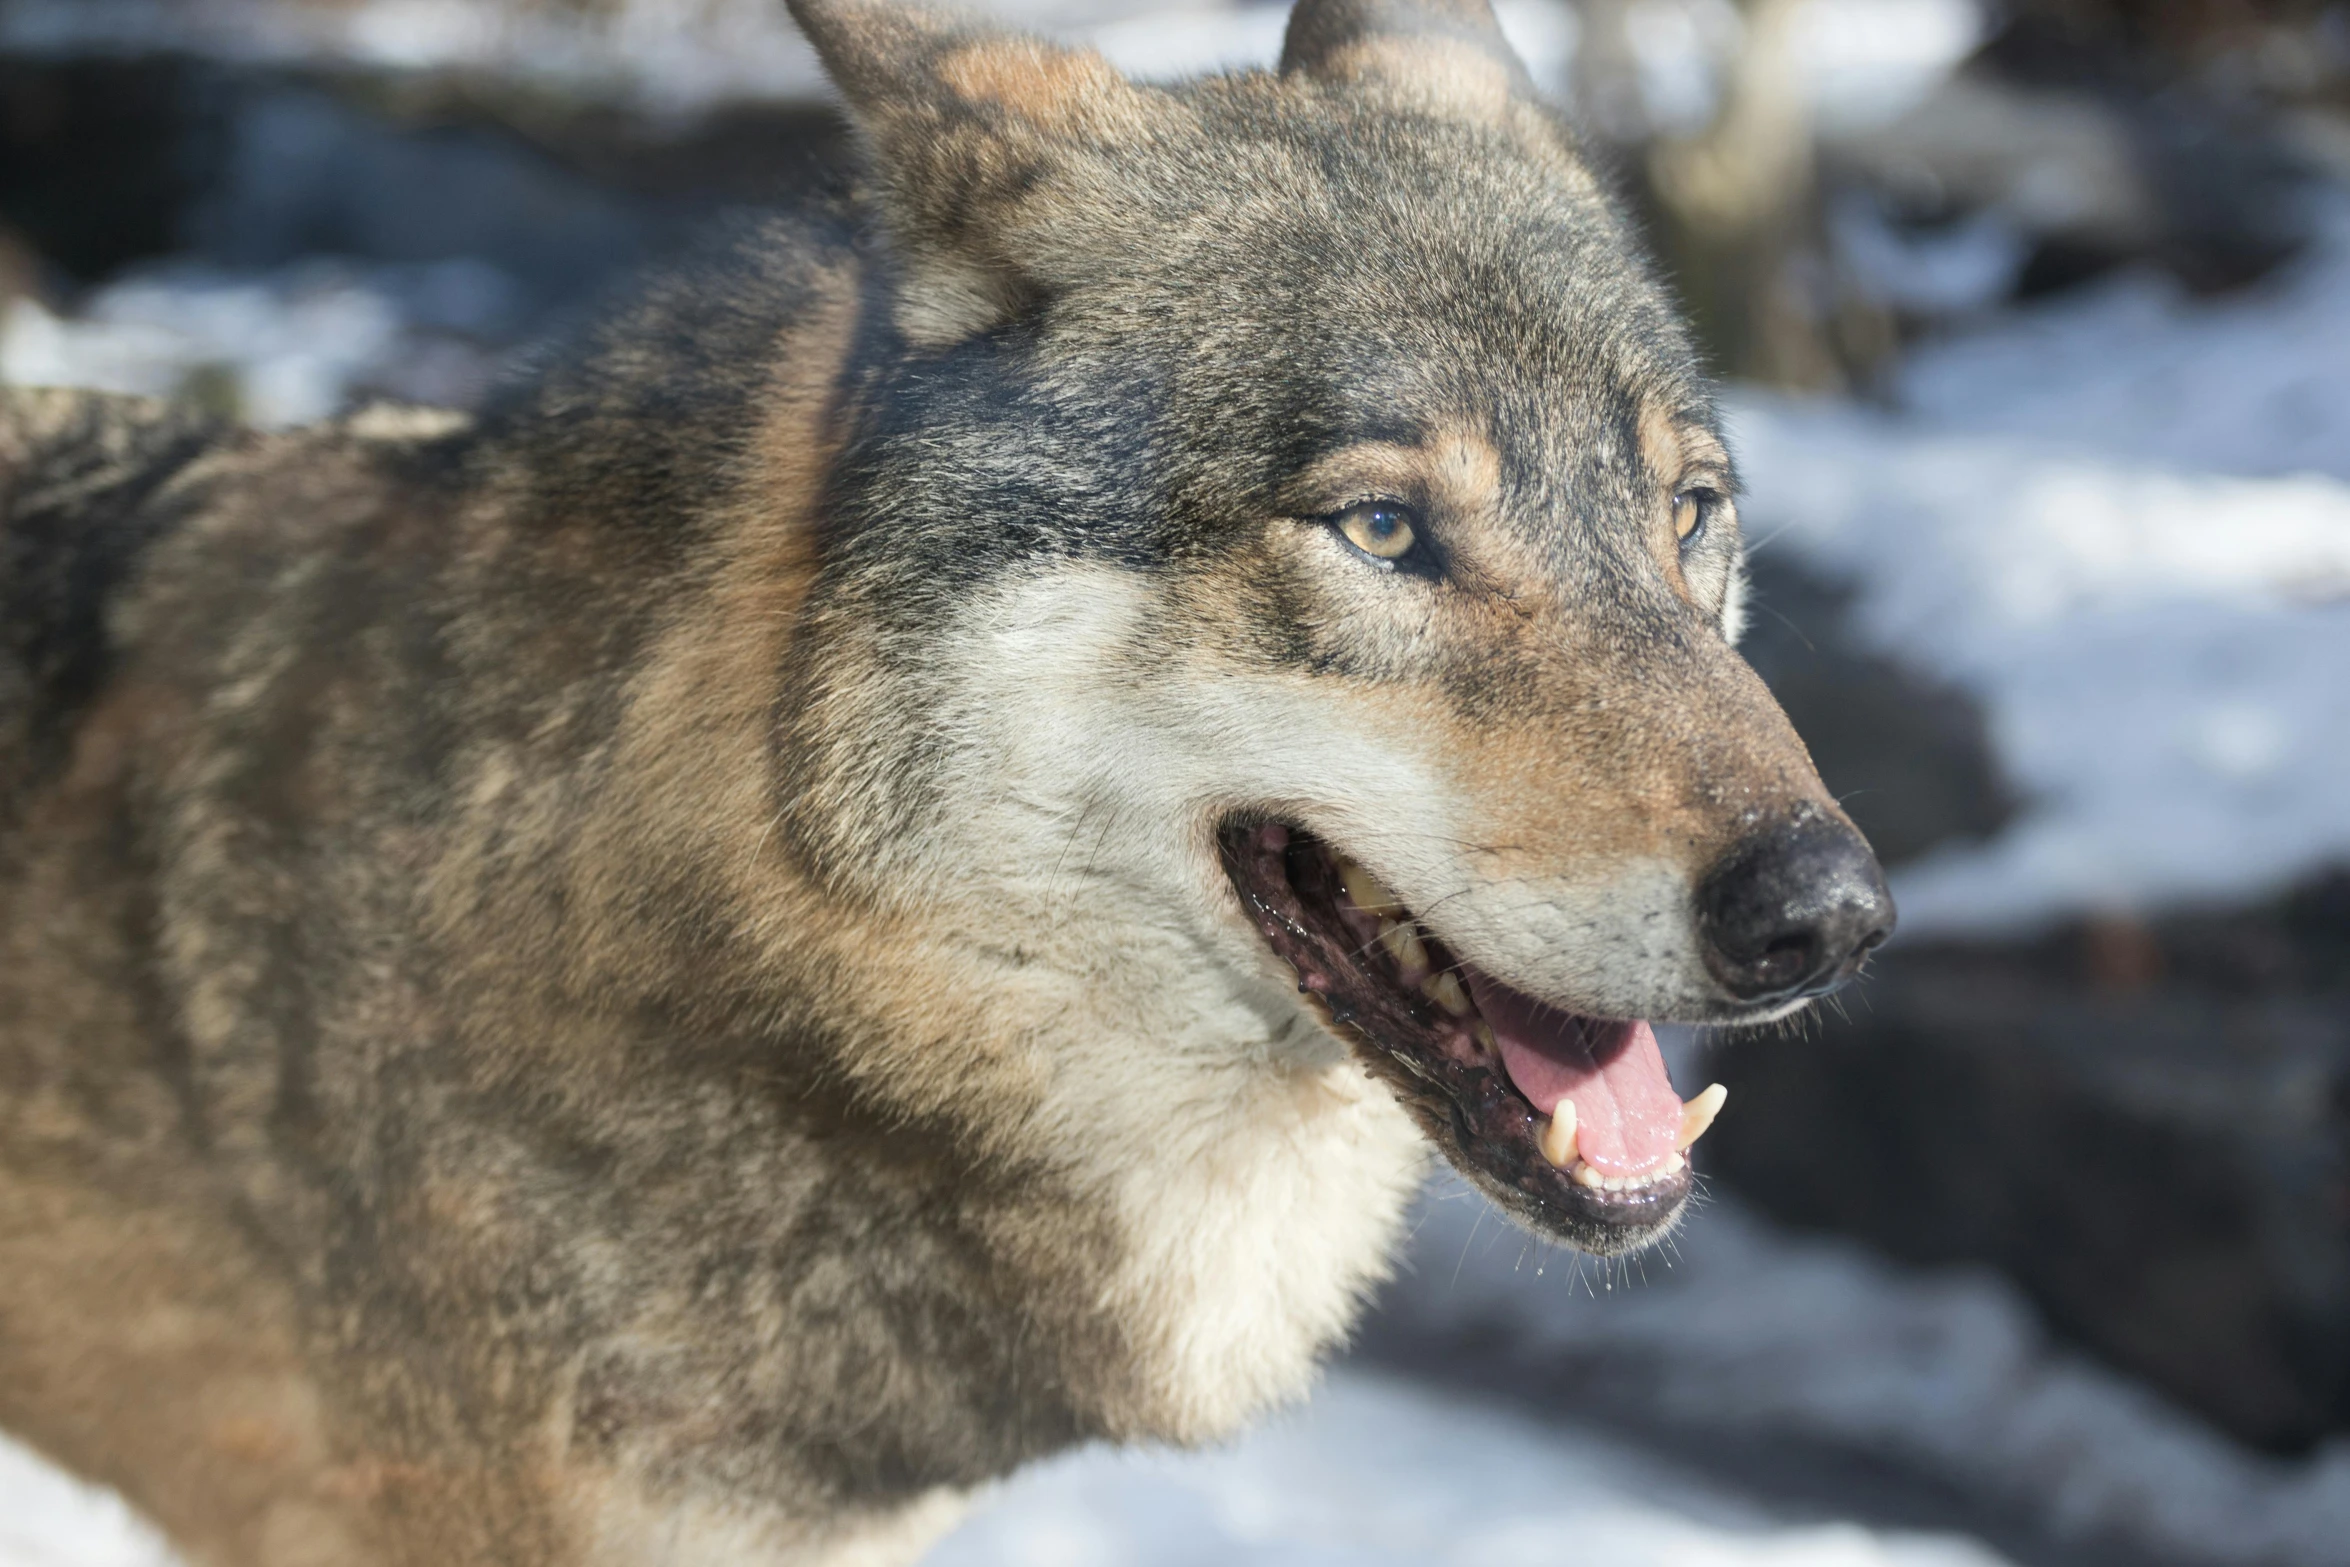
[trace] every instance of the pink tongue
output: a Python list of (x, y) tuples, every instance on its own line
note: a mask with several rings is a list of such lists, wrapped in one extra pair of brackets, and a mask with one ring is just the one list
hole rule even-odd
[(1578, 1146), (1581, 1158), (1606, 1176), (1631, 1176), (1649, 1171), (1676, 1151), (1683, 1104), (1669, 1083), (1652, 1029), (1647, 1022), (1587, 1019), (1561, 1013), (1463, 966), (1476, 1006), (1495, 1033), (1507, 1073), (1522, 1094), (1544, 1115), (1554, 1114), (1561, 1099), (1574, 1101)]

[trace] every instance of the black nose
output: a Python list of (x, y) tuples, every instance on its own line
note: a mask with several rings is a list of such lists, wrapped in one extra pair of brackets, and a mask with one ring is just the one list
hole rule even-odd
[(1876, 858), (1858, 832), (1840, 820), (1808, 811), (1749, 836), (1734, 847), (1709, 874), (1698, 891), (1698, 917), (1709, 969), (1730, 992), (1746, 1001), (1823, 993), (1844, 982), (1856, 971), (1864, 955), (1892, 934), (1895, 910)]

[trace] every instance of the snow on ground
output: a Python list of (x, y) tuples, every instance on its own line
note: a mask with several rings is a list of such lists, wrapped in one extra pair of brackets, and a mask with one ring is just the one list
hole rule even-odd
[(1993, 433), (2135, 459), (2162, 468), (2258, 477), (2318, 473), (2350, 482), (2350, 205), (2337, 196), (2324, 203), (2318, 239), (2309, 253), (2263, 285), (2235, 296), (2199, 300), (2162, 273), (2128, 272), (2031, 308), (2011, 311), (1909, 356), (1897, 377), (1897, 400), (1912, 421), (1941, 430)]
[(1411, 1252), (1412, 1268), (1385, 1299), (1385, 1343), (1508, 1342), (1507, 1359), (1538, 1386), (1557, 1378), (1606, 1410), (1628, 1410), (1664, 1433), (1814, 1450), (1830, 1466), (1838, 1452), (1932, 1478), (1991, 1515), (2020, 1519), (2049, 1535), (2217, 1567), (2341, 1567), (2350, 1535), (2350, 1442), (2337, 1441), (2300, 1463), (2255, 1456), (2128, 1379), (2055, 1344), (2016, 1289), (1985, 1269), (1904, 1269), (1846, 1241), (1797, 1237), (1725, 1201), (1697, 1209), (1668, 1248), (1615, 1270), (1532, 1242), (1449, 1178), (1432, 1187)]
[(176, 1567), (177, 1559), (158, 1535), (111, 1491), (79, 1482), (0, 1433), (0, 1567)]
[(2257, 897), (2350, 852), (2350, 510), (2350, 484), (2325, 474), (2241, 479), (2045, 439), (1956, 433), (1839, 408), (1747, 400), (1736, 407), (1732, 430), (1751, 491), (1742, 509), (1752, 537), (1857, 590), (1852, 629), (1881, 650), (1969, 689), (1984, 705), (1995, 754), (2026, 807), (1991, 843), (1944, 850), (1894, 876), (1904, 935), (2007, 929), (2073, 913)]
[(1231, 1447), (1195, 1455), (1090, 1451), (1042, 1466), (1011, 1481), (929, 1559), (928, 1567), (1468, 1567), (1571, 1559), (1617, 1567), (1993, 1567), (2003, 1558), (1964, 1538), (1874, 1532), (1849, 1523), (1789, 1524), (1752, 1498), (1611, 1440), (1600, 1430), (1536, 1421), (1389, 1376), (1349, 1369), (1332, 1374), (1307, 1407), (1275, 1419)]
[[(1760, 1502), (1667, 1462), (1622, 1449), (1599, 1432), (1540, 1423), (1378, 1373), (1338, 1371), (1306, 1408), (1274, 1419), (1234, 1445), (1196, 1455), (1090, 1450), (1029, 1470), (983, 1499), (970, 1520), (926, 1559), (928, 1567), (1463, 1567), (1550, 1560), (1571, 1540), (1574, 1559), (1625, 1567), (1999, 1567), (2003, 1559), (1976, 1543), (1953, 1537), (1871, 1531), (1849, 1523), (1789, 1524)], [(174, 1567), (168, 1549), (110, 1493), (77, 1484), (0, 1437), (0, 1567)]]
[(232, 273), (201, 265), (175, 264), (141, 271), (93, 291), (71, 315), (59, 316), (30, 298), (17, 299), (0, 318), (0, 384), (81, 386), (146, 396), (206, 395), (260, 426), (294, 425), (331, 417), (367, 393), (430, 403), (472, 403), (487, 387), (495, 371), (494, 343), (505, 335), (519, 308), (514, 284), (494, 268), (473, 260), (367, 265), (320, 259), (261, 274)]
[(813, 98), (823, 92), (821, 70), (779, 0), (617, 0), (583, 17), (552, 6), (519, 5), (509, 0), (98, 0), (13, 0), (0, 8), (0, 47), (26, 52), (183, 51), (240, 62), (294, 66), (347, 65), (370, 69), (467, 72), (541, 88), (583, 92), (677, 112), (737, 97)]
[(1918, 354), (1901, 380), (1909, 409), (1899, 415), (1749, 396), (1736, 401), (1732, 423), (1750, 493), (1742, 508), (1750, 538), (1856, 588), (1855, 629), (1878, 648), (1967, 687), (1985, 703), (1993, 744), (2027, 808), (1992, 844), (1945, 851), (1895, 878), (1905, 935), (2026, 925), (2066, 913), (2254, 897), (2350, 852), (2350, 490), (2350, 211), (2336, 212), (2317, 251), (2257, 295), (2196, 303), (2150, 278), (2130, 277)]

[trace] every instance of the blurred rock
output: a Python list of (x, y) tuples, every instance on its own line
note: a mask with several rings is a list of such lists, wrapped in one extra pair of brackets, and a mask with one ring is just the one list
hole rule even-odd
[(179, 249), (185, 215), (218, 182), (228, 121), (225, 103), (209, 89), (215, 77), (168, 60), (55, 59), (0, 55), (0, 221), (70, 277), (91, 282), (137, 260)]
[[(2167, 267), (2191, 286), (2206, 290), (2236, 287), (2256, 279), (2300, 248), (2310, 234), (2304, 193), (2313, 164), (2296, 151), (2280, 95), (2240, 90), (2211, 73), (2186, 70), (2177, 53), (2197, 31), (2157, 26), (2064, 26), (2043, 13), (2025, 10), (1988, 44), (1978, 64), (2030, 104), (2063, 103), (2106, 119), (2129, 147), (2131, 181), (2142, 190), (2150, 229), (2116, 228), (2104, 236), (2088, 223), (2046, 229), (2058, 253), (2042, 262), (2040, 282), (2060, 286), (2084, 268), (2145, 256)], [(2203, 7), (2206, 45), (2236, 35), (2216, 7)], [(2151, 23), (2144, 6), (2115, 6)], [(2174, 23), (2197, 7), (2175, 7)]]
[(2308, 136), (2285, 123), (2226, 111), (2183, 90), (2157, 95), (2090, 71), (2052, 83), (2019, 78), (1995, 68), (1996, 53), (1890, 126), (1831, 142), (1823, 151), (1832, 179), (1869, 192), (1913, 226), (1932, 228), (1988, 214), (2027, 238), (2032, 254), (2013, 279), (2015, 294), (2032, 295), (2068, 286), (2131, 261), (2151, 261), (2201, 292), (2238, 287), (2260, 278), (2299, 250), (2311, 236), (2306, 192), (2317, 161), (2298, 149)]
[(169, 54), (119, 58), (0, 54), (0, 221), (76, 279), (92, 283), (158, 257), (254, 271), (322, 255), (367, 262), (483, 261), (517, 280), (539, 308), (560, 305), (690, 238), (728, 206), (786, 201), (830, 177), (846, 133), (836, 114), (815, 103), (741, 104), (678, 117), (481, 77), (264, 68)]
[(224, 63), (384, 76), (469, 76), (505, 86), (624, 102), (658, 113), (688, 114), (731, 99), (815, 98), (822, 91), (818, 64), (783, 5), (767, 0), (0, 0), (0, 48), (52, 57), (148, 57), (175, 53)]
[(411, 262), (469, 256), (496, 266), (547, 299), (569, 299), (640, 259), (646, 247), (641, 222), (622, 200), (542, 151), (486, 125), (428, 119), (408, 123), (370, 112), (323, 86), (255, 82), (237, 93), (219, 179), (188, 212), (183, 238), (194, 252), (231, 267), (272, 266), (309, 254)]
[[(506, 354), (600, 290), (696, 238), (726, 209), (789, 202), (839, 174), (844, 125), (823, 106), (734, 104), (679, 118), (519, 83), (431, 73), (360, 73), (252, 67), (181, 55), (0, 57), (0, 376), (188, 398), (269, 425), (323, 418), (371, 394), (462, 408), (481, 401)], [(52, 274), (63, 289), (26, 287)]]
[(2274, 1450), (2299, 1450), (2350, 1424), (2350, 873), (2333, 872), (2262, 909), (2139, 921), (2115, 915), (2082, 920), (2041, 940), (1894, 949), (1854, 994), (1797, 1034), (1737, 1040), (1717, 1048), (1714, 1068), (1736, 1108), (1707, 1140), (1712, 1172), (1777, 1218), (1861, 1236), (1908, 1260), (1994, 1263), (2018, 1280), (2060, 1328), (2243, 1439)]
[[(1843, 1237), (1790, 1232), (1712, 1182), (1666, 1246), (1607, 1264), (1528, 1238), (1455, 1177), (1438, 1175), (1413, 1218), (1403, 1266), (1366, 1325), (1357, 1351), (1383, 1366), (1508, 1398), (1544, 1419), (1583, 1422), (1627, 1447), (1658, 1446), (1800, 1507), (1906, 1530), (1964, 1528), (2022, 1567), (2341, 1567), (2350, 1530), (2350, 1443), (2333, 1442), (2302, 1458), (2250, 1450), (2190, 1411), (2055, 1336), (2010, 1280), (1981, 1265), (1910, 1266)], [(1743, 1109), (1735, 1099), (1696, 1154), (1700, 1174), (1711, 1175), (1714, 1142)], [(1821, 1558), (1791, 1553), (1784, 1567), (1822, 1567)], [(1701, 1083), (1674, 1060), (1677, 1083)]]
[(2350, 75), (2350, 24), (2337, 0), (2008, 0), (2007, 8), (2021, 37), (2059, 47), (2100, 50), (2132, 59), (2150, 76), (2165, 81), (2200, 78), (2214, 86), (2286, 98), (2311, 93)]
[(6, 227), (0, 227), (0, 319), (4, 319), (10, 307), (20, 300), (44, 303), (48, 290), (48, 265), (31, 245)]

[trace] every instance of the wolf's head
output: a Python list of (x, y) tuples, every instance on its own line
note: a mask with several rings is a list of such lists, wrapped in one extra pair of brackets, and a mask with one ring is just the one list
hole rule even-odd
[(973, 905), (975, 919), (1090, 941), (1180, 953), (1207, 989), (1268, 1019), (1255, 1040), (1297, 1050), (1300, 1007), (1381, 1076), (1458, 1166), (1515, 1213), (1590, 1250), (1619, 1251), (1659, 1232), (1688, 1195), (1683, 1151), (1712, 1104), (1683, 1105), (1667, 1082), (1647, 1019), (1738, 1024), (1779, 1018), (1849, 977), (1894, 917), (1876, 864), (1763, 686), (1733, 650), (1742, 592), (1735, 477), (1697, 361), (1621, 218), (1477, 0), (1302, 0), (1279, 67), (1161, 90), (1130, 84), (1096, 55), (856, 0), (793, 0), (866, 139), (889, 256), (873, 330), (887, 340), (833, 485), (815, 620), (834, 650), (802, 725), (863, 711), (866, 743), (801, 792), (798, 836), (832, 880)]

